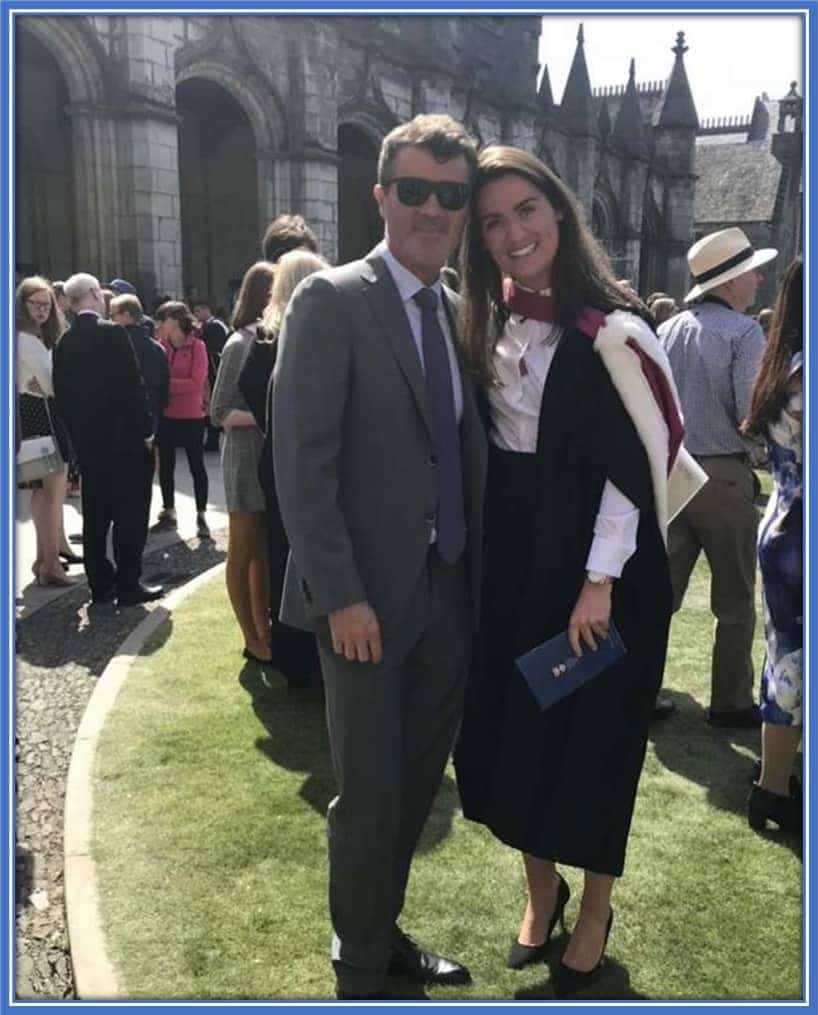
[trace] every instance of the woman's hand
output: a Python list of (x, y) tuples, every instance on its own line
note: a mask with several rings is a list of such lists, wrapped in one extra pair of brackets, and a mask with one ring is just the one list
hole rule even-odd
[(42, 397), (44, 396), (43, 390), (35, 377), (33, 377), (27, 382), (26, 389), (28, 393)]
[(583, 585), (579, 596), (571, 615), (568, 628), (569, 643), (576, 657), (582, 657), (582, 640), (592, 650), (596, 650), (597, 644), (594, 636), (605, 637), (608, 633), (610, 620), (612, 583), (602, 584), (593, 584), (586, 580)]

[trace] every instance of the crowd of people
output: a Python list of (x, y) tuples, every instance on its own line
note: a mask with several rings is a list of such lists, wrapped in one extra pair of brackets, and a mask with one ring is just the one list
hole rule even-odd
[[(670, 623), (702, 549), (710, 564), (715, 625), (709, 720), (715, 727), (761, 727), (762, 758), (747, 802), (750, 827), (800, 831), (800, 785), (793, 771), (802, 728), (801, 482), (802, 270), (798, 259), (788, 269), (767, 332), (748, 313), (772, 250), (755, 250), (737, 227), (703, 237), (687, 254), (694, 285), (681, 308), (666, 292), (641, 299), (611, 268), (567, 186), (535, 156), (515, 147), (477, 145), (450, 116), (423, 114), (386, 135), (373, 194), (385, 226), (383, 240), (362, 260), (330, 268), (304, 218), (287, 214), (273, 221), (262, 240), (263, 259), (247, 269), (228, 328), (206, 302), (164, 301), (148, 321), (129, 283), (114, 279), (109, 305), (98, 279), (81, 273), (60, 284), (27, 277), (17, 290), (19, 420), (22, 438), (51, 434), (59, 448), (60, 466), (32, 482), (40, 582), (65, 584), (62, 509), (68, 463), (77, 463), (82, 491), (84, 560), (92, 599), (129, 605), (162, 594), (139, 581), (156, 456), (163, 504), (157, 529), (175, 528), (174, 453), (183, 446), (194, 483), (199, 538), (208, 538), (206, 451), (223, 431), (222, 462), (229, 526), (226, 583), (247, 660), (279, 669), (292, 684), (323, 689), (338, 794), (328, 808), (331, 953), (339, 999), (381, 998), (390, 971), (431, 983), (469, 983), (466, 966), (419, 947), (398, 925), (415, 848), (452, 749), (463, 812), (521, 854), (529, 899), (507, 961), (513, 969), (541, 960), (570, 895), (559, 864), (585, 871), (578, 918), (552, 980), (557, 997), (573, 997), (599, 978), (613, 921), (612, 891), (623, 871), (634, 802), (664, 669)], [(521, 655), (565, 633), (575, 663), (616, 632), (627, 652), (600, 674), (543, 711), (515, 664)], [(751, 659), (756, 559), (761, 566), (767, 656), (757, 689)], [(706, 483), (676, 514), (668, 481), (684, 455), (692, 455)], [(773, 488), (759, 533), (756, 472), (763, 458), (771, 468)], [(115, 564), (104, 552), (113, 525)]]

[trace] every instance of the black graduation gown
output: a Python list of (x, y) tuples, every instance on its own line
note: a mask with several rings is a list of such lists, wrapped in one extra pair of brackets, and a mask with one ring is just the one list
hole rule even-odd
[[(480, 645), (467, 689), (463, 723), (454, 755), (464, 816), (487, 825), (499, 839), (532, 855), (597, 872), (620, 876), (655, 696), (661, 684), (671, 611), (671, 585), (666, 551), (656, 519), (649, 461), (634, 426), (591, 340), (579, 330), (567, 330), (556, 349), (544, 389), (535, 456), (491, 449), (484, 530), (484, 588)], [(512, 661), (522, 653), (566, 629), (582, 585), (605, 478), (609, 478), (640, 510), (636, 549), (613, 588), (612, 615), (628, 650), (623, 660), (544, 713)]]

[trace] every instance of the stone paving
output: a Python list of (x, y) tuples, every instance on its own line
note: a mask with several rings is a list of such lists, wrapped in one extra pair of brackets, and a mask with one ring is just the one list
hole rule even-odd
[[(119, 610), (111, 604), (91, 606), (86, 585), (67, 592), (17, 624), (15, 759), (16, 763), (16, 996), (20, 999), (50, 1000), (75, 998), (65, 918), (63, 886), (63, 818), (65, 786), (75, 735), (96, 682), (121, 643), (156, 604)], [(213, 541), (179, 542), (146, 555), (143, 580), (175, 587), (225, 559), (226, 532), (215, 532)]]

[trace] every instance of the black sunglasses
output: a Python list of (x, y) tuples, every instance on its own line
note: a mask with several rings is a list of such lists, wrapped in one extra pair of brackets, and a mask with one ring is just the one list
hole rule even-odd
[(385, 182), (384, 187), (394, 182), (399, 200), (403, 205), (414, 207), (422, 206), (434, 191), (441, 208), (450, 211), (460, 211), (466, 204), (469, 198), (470, 186), (466, 183), (446, 181), (435, 182), (420, 178), (408, 177), (394, 178)]

